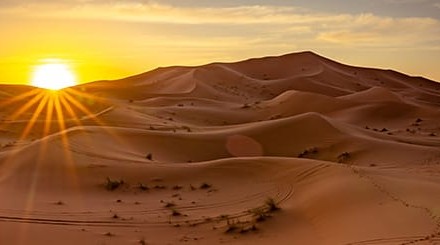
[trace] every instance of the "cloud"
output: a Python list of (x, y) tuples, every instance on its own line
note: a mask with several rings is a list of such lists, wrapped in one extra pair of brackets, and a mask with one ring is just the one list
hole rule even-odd
[(385, 2), (393, 4), (420, 4), (425, 3), (431, 1), (429, 0), (385, 0)]
[[(212, 44), (219, 40), (227, 40), (219, 43), (231, 43), (236, 42), (243, 43), (245, 39), (253, 40), (261, 44), (272, 45), (281, 45), (289, 43), (337, 44), (367, 47), (422, 47), (433, 48), (440, 47), (440, 20), (426, 17), (403, 18), (395, 18), (379, 16), (371, 14), (337, 14), (313, 11), (290, 6), (248, 5), (229, 7), (181, 7), (149, 1), (135, 1), (127, 2), (104, 0), (51, 1), (46, 0), (38, 3), (18, 4), (2, 8), (0, 13), (46, 19), (50, 18), (110, 21), (148, 25), (169, 25), (163, 28), (174, 29), (166, 34), (166, 38), (156, 34), (156, 40), (165, 39), (170, 36), (178, 37), (183, 42), (199, 38), (197, 42), (202, 42), (206, 40), (207, 45)], [(427, 0), (384, 0), (391, 2), (419, 2)], [(170, 28), (176, 25), (184, 25), (183, 28)], [(9, 4), (19, 1), (9, 0)]]

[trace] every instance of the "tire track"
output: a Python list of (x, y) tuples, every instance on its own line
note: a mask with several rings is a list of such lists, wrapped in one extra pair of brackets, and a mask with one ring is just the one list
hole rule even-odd
[[(0, 222), (26, 223), (33, 224), (49, 225), (70, 226), (97, 227), (111, 227), (128, 228), (152, 225), (169, 225), (170, 223), (182, 225), (186, 224), (207, 223), (207, 217), (199, 218), (201, 215), (199, 211), (210, 210), (216, 210), (217, 215), (209, 218), (209, 222), (218, 221), (222, 215), (221, 208), (235, 206), (238, 204), (248, 203), (252, 204), (253, 201), (261, 199), (269, 194), (274, 194), (276, 202), (281, 203), (289, 199), (293, 194), (293, 188), (291, 185), (277, 186), (265, 192), (258, 193), (235, 200), (227, 201), (220, 203), (214, 203), (206, 205), (192, 206), (178, 206), (179, 211), (192, 211), (194, 216), (200, 216), (197, 218), (184, 218), (172, 219), (171, 215), (166, 219), (158, 220), (157, 216), (150, 220), (144, 218), (141, 222), (129, 219), (120, 219), (114, 220), (109, 216), (106, 217), (98, 214), (109, 214), (109, 211), (95, 212), (62, 212), (63, 215), (73, 217), (60, 219), (47, 217), (50, 216), (59, 216), (59, 213), (35, 211), (26, 215), (20, 215), (20, 210), (8, 210), (6, 209), (0, 210), (3, 213), (15, 213), (16, 215), (0, 215)], [(145, 215), (147, 214), (156, 215), (170, 210), (168, 208), (163, 207), (142, 211), (117, 211), (117, 213), (123, 216), (134, 215)], [(247, 209), (236, 213), (229, 213), (227, 218), (238, 218), (250, 215)], [(78, 219), (78, 217), (88, 217), (90, 219)]]

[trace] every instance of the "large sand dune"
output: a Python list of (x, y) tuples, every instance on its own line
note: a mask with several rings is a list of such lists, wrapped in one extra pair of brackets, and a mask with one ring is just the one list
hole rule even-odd
[(176, 67), (162, 68), (120, 80), (89, 83), (48, 95), (46, 104), (40, 107), (45, 91), (25, 86), (0, 85), (0, 244), (346, 244), (440, 244), (440, 84), (420, 77), (412, 77), (394, 71), (346, 66), (310, 52), (304, 52), (275, 57), (252, 59), (235, 63), (215, 63), (197, 67)]

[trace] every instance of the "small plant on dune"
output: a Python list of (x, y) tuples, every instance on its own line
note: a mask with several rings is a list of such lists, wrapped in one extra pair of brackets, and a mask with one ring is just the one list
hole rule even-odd
[(201, 184), (199, 188), (202, 189), (208, 189), (212, 187), (212, 185), (205, 182)]
[(224, 232), (228, 234), (235, 233), (239, 233), (243, 234), (252, 231), (256, 231), (258, 230), (255, 224), (255, 223), (247, 221), (243, 222), (238, 221), (240, 220), (232, 221), (228, 219), (227, 222), (226, 230)]
[(266, 207), (269, 212), (273, 212), (279, 210), (280, 210), (280, 208), (276, 202), (273, 198), (268, 198), (267, 200), (266, 198), (265, 205)]
[(175, 203), (171, 202), (168, 202), (163, 206), (167, 208), (175, 207), (176, 206)]
[(227, 222), (227, 229), (226, 227), (225, 233), (232, 233), (238, 231), (240, 227), (238, 226), (238, 222), (236, 221), (232, 221), (228, 219)]
[(230, 216), (226, 214), (221, 214), (223, 215), (217, 216), (221, 219), (226, 219)]
[(318, 153), (319, 151), (317, 147), (313, 147), (305, 150), (299, 154), (298, 153), (298, 158), (305, 158), (310, 157), (310, 156)]
[(138, 187), (140, 190), (145, 191), (149, 190), (149, 187), (141, 183), (140, 183)]
[(147, 245), (146, 244), (145, 238), (144, 240), (143, 238), (139, 240), (139, 244), (143, 245)]
[(342, 153), (337, 157), (338, 163), (344, 163), (348, 161), (351, 157), (351, 154), (348, 152), (344, 152)]
[(146, 159), (151, 160), (149, 161), (153, 160), (153, 157), (151, 153), (149, 153), (146, 155)]
[(171, 209), (171, 215), (174, 216), (180, 216), (183, 214), (177, 210), (178, 209), (172, 208)]
[(255, 208), (248, 211), (254, 218), (256, 222), (261, 222), (265, 221), (268, 217), (270, 217), (268, 210), (265, 208), (264, 208), (258, 207), (260, 208)]
[(112, 180), (111, 178), (107, 177), (106, 188), (107, 190), (111, 191), (115, 190), (120, 187), (120, 186), (124, 184), (124, 181), (122, 180)]

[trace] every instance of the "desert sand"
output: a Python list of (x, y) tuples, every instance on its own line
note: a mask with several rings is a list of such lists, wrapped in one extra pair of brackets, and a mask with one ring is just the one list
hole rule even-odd
[(26, 86), (0, 85), (0, 244), (274, 244), (440, 244), (440, 83), (419, 77), (413, 77), (394, 71), (348, 66), (309, 52), (302, 52), (276, 57), (259, 58), (233, 63), (214, 63), (197, 67), (167, 67), (119, 80), (88, 83), (53, 93)]

